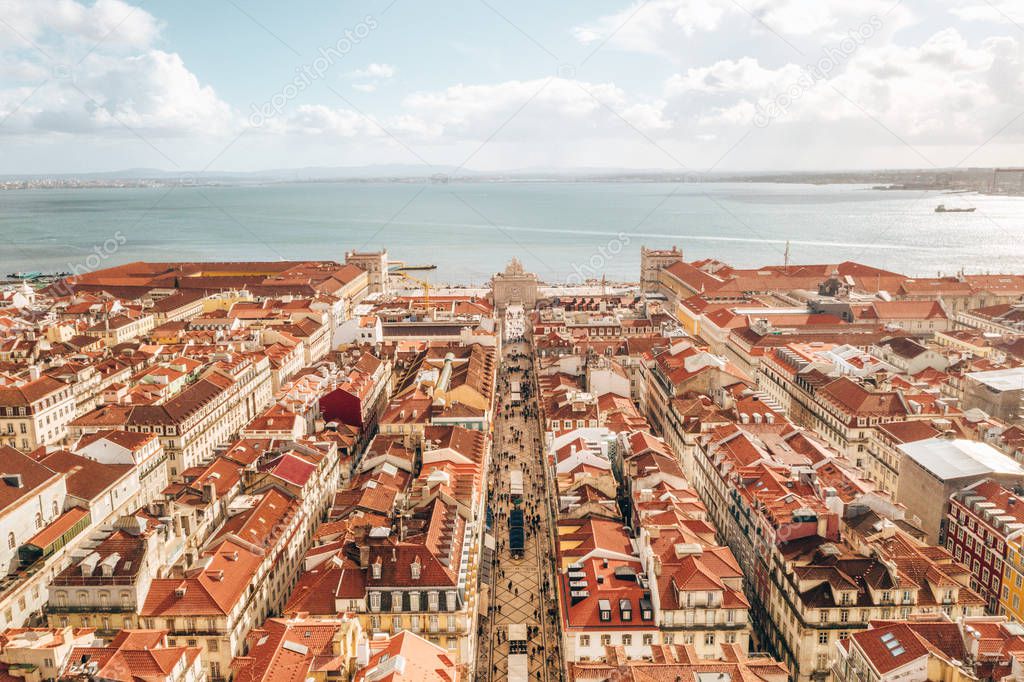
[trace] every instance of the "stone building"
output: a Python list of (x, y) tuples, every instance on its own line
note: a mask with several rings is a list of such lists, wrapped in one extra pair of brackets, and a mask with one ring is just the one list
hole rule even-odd
[(683, 255), (681, 249), (674, 246), (669, 249), (649, 249), (645, 247), (641, 247), (641, 290), (646, 293), (657, 293), (659, 289), (659, 273), (666, 265), (682, 260)]
[(390, 281), (388, 267), (389, 263), (388, 254), (386, 248), (376, 252), (364, 252), (350, 251), (346, 253), (345, 258), (346, 264), (357, 266), (368, 273), (368, 293), (379, 293), (386, 296), (390, 293)]
[(491, 279), (492, 299), (495, 309), (502, 310), (511, 303), (521, 304), (527, 310), (534, 308), (539, 296), (539, 280), (534, 273), (525, 272), (521, 263), (517, 258), (513, 258), (509, 263), (504, 272), (495, 274)]

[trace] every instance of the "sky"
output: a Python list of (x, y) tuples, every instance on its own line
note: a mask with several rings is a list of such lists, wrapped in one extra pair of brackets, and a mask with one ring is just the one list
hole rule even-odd
[(1024, 164), (1024, 3), (1020, 0), (664, 0), (354, 0), (0, 0), (0, 174), (78, 173), (152, 167), (178, 173), (396, 164), (456, 172), (575, 168), (660, 169), (689, 172), (994, 166)]

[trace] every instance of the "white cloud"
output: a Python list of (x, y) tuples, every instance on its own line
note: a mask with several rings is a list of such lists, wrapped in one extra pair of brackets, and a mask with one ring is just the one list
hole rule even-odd
[(304, 135), (324, 135), (345, 138), (360, 136), (374, 136), (381, 133), (379, 126), (374, 125), (372, 121), (359, 113), (349, 110), (334, 108), (322, 105), (303, 105), (296, 108), (295, 112), (285, 120), (278, 123), (278, 132), (303, 134)]
[(646, 2), (636, 1), (619, 11), (575, 28), (574, 35), (584, 45), (606, 40), (611, 47), (627, 51), (677, 56), (684, 41), (700, 33), (745, 29), (756, 34), (777, 34), (800, 39), (837, 40), (870, 20), (872, 16), (880, 18), (890, 32), (906, 25), (912, 16), (909, 10), (888, 0), (754, 0), (735, 2), (728, 0), (650, 0)]
[(348, 109), (322, 106), (305, 106), (266, 129), (277, 134), (300, 133), (343, 137), (366, 136), (387, 136), (382, 127), (404, 141), (434, 145), (449, 145), (467, 142), (479, 143), (498, 137), (526, 146), (542, 146), (572, 139), (640, 139), (636, 131), (653, 135), (668, 131), (672, 126), (663, 114), (664, 101), (658, 100), (637, 100), (615, 85), (553, 78), (475, 85), (457, 85), (441, 90), (412, 93), (401, 102), (401, 113), (380, 119), (379, 125)]
[(685, 116), (705, 130), (729, 126), (750, 126), (774, 106), (776, 113), (770, 116), (778, 125), (799, 123), (805, 126), (831, 126), (841, 136), (842, 123), (870, 121), (878, 132), (924, 145), (949, 143), (980, 144), (1024, 109), (1024, 64), (1021, 59), (1021, 43), (1013, 38), (989, 38), (972, 45), (954, 28), (938, 31), (918, 46), (862, 46), (836, 67), (830, 78), (824, 78), (794, 63), (770, 69), (753, 58), (720, 61), (710, 66), (692, 69), (669, 78), (665, 84), (666, 114), (682, 127)]
[(15, 87), (0, 88), (0, 119), (8, 118), (0, 134), (38, 133), (64, 133), (168, 136), (221, 133), (237, 125), (234, 114), (209, 85), (202, 85), (178, 54), (151, 47), (159, 35), (160, 23), (142, 8), (117, 0), (96, 0), (92, 5), (70, 0), (0, 0), (0, 14), (12, 28), (0, 25), (0, 70)]
[(690, 36), (699, 31), (711, 31), (717, 29), (728, 10), (724, 4), (715, 0), (650, 0), (646, 2), (635, 2), (618, 12), (600, 18), (592, 23), (576, 27), (573, 32), (577, 40), (587, 45), (608, 39), (612, 46), (631, 51), (656, 53), (666, 51), (673, 52), (675, 38), (680, 34)]
[(369, 93), (376, 91), (381, 83), (394, 77), (398, 71), (393, 65), (382, 63), (370, 63), (367, 67), (350, 72), (348, 76), (353, 79), (361, 81), (352, 84), (353, 89), (360, 92)]
[(351, 72), (350, 76), (354, 78), (388, 79), (393, 78), (397, 71), (395, 67), (389, 64), (377, 63), (371, 63), (365, 68)]
[(666, 96), (679, 96), (691, 93), (719, 94), (724, 93), (760, 93), (786, 87), (800, 76), (802, 68), (792, 63), (779, 69), (763, 68), (756, 58), (746, 57), (737, 60), (722, 60), (710, 66), (689, 69), (685, 74), (678, 74), (669, 78), (665, 85)]
[(428, 130), (442, 130), (444, 135), (461, 139), (485, 139), (501, 129), (501, 134), (522, 139), (546, 140), (568, 136), (576, 138), (618, 134), (631, 126), (647, 132), (669, 129), (670, 125), (661, 115), (662, 102), (637, 100), (612, 83), (593, 83), (560, 78), (553, 78), (482, 85), (456, 85), (440, 91), (415, 93), (405, 98), (402, 106), (408, 114), (424, 121)]
[[(651, 70), (641, 74), (617, 67), (615, 80), (599, 71), (599, 59), (587, 66), (584, 80), (539, 77), (536, 71), (513, 71), (492, 81), (407, 92), (398, 99), (371, 96), (401, 84), (395, 65), (374, 61), (341, 76), (356, 92), (367, 93), (365, 114), (345, 107), (313, 86), (287, 94), (289, 83), (263, 83), (261, 90), (278, 92), (283, 102), (231, 152), (249, 155), (238, 165), (268, 166), (266, 149), (275, 148), (288, 159), (328, 162), (343, 153), (374, 163), (408, 158), (407, 144), (432, 159), (459, 162), (481, 148), (470, 166), (510, 168), (529, 164), (673, 167), (678, 157), (694, 167), (714, 162), (738, 140), (745, 140), (728, 159), (741, 167), (764, 167), (765, 163), (827, 165), (908, 163), (898, 137), (921, 149), (966, 150), (932, 158), (955, 163), (1024, 110), (1024, 40), (995, 8), (1012, 15), (1020, 0), (946, 0), (939, 13), (946, 21), (1000, 21), (985, 39), (979, 25), (937, 31), (934, 18), (894, 37), (914, 16), (894, 0), (688, 0), (620, 0), (622, 10), (574, 28), (580, 43), (671, 57), (664, 60), (636, 59)], [(200, 140), (241, 130), (244, 116), (197, 76), (177, 53), (162, 44), (158, 19), (123, 0), (0, 0), (0, 15), (14, 30), (0, 24), (0, 121), (0, 135), (20, 135), (5, 149), (50, 140), (53, 148), (79, 150), (69, 142), (73, 134), (108, 150), (136, 137)], [(1009, 151), (1022, 137), (1019, 124), (1006, 130), (986, 150), (1013, 159)], [(772, 106), (771, 129), (744, 137)], [(868, 26), (871, 34), (847, 49), (850, 31)], [(790, 51), (765, 25), (802, 49), (802, 56)], [(823, 61), (830, 64), (827, 76), (808, 74)], [(182, 155), (204, 144), (179, 145)], [(673, 61), (686, 50), (687, 64)]]
[(0, 26), (0, 48), (35, 49), (25, 44), (27, 39), (50, 53), (47, 47), (65, 48), (69, 42), (76, 43), (70, 47), (90, 47), (102, 41), (103, 47), (149, 47), (160, 32), (160, 23), (152, 15), (140, 8), (119, 0), (96, 0), (91, 6), (72, 0), (0, 0), (0, 15), (5, 21)]
[(959, 18), (970, 21), (984, 21), (1005, 24), (1009, 23), (1024, 24), (1024, 5), (1018, 0), (986, 0), (982, 2), (959, 2), (949, 10)]

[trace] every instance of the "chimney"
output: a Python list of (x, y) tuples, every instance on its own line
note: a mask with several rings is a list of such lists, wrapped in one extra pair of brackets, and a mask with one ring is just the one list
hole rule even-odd
[(40, 367), (36, 364), (34, 364), (29, 367), (29, 381), (35, 381), (41, 378), (41, 372)]

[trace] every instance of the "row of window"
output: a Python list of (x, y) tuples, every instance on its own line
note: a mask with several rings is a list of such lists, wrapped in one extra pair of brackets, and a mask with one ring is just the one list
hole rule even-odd
[[(437, 633), (441, 631), (440, 617), (437, 615), (429, 615), (427, 619), (426, 632), (433, 633)], [(451, 615), (446, 618), (445, 630), (450, 633), (454, 633), (458, 631), (458, 620), (457, 616)], [(412, 616), (410, 621), (409, 628), (412, 632), (417, 633), (424, 631), (420, 616)], [(405, 628), (402, 620), (402, 616), (393, 616), (391, 619), (391, 628), (393, 632), (398, 632)], [(380, 616), (373, 615), (370, 618), (371, 629), (376, 632), (382, 630), (382, 621)]]
[[(618, 636), (611, 634), (601, 634), (599, 641), (602, 647), (618, 645), (628, 647), (634, 645), (634, 636), (630, 633), (623, 633)], [(675, 644), (692, 645), (696, 642), (694, 633), (675, 633), (667, 632), (662, 634), (662, 643), (670, 646)], [(717, 635), (713, 632), (708, 632), (703, 635), (702, 639), (705, 646), (714, 646), (717, 642)], [(579, 639), (579, 648), (589, 648), (593, 642), (590, 634), (580, 634)], [(654, 633), (643, 633), (639, 642), (644, 646), (651, 646), (654, 642)], [(735, 644), (738, 638), (736, 633), (726, 633), (723, 637), (724, 643)], [(586, 656), (580, 658), (586, 661)]]
[[(851, 611), (847, 609), (842, 609), (839, 613), (839, 623), (858, 622), (868, 622), (871, 618), (871, 611), (868, 609), (860, 609), (860, 620), (851, 621)], [(830, 611), (826, 609), (820, 610), (820, 616), (819, 623), (824, 624), (831, 622)], [(912, 611), (911, 607), (907, 606), (903, 606), (898, 611), (900, 619), (905, 619), (909, 617)], [(882, 608), (880, 612), (882, 620), (889, 620), (892, 616), (893, 610), (889, 608)]]
[[(441, 607), (441, 592), (436, 590), (426, 592), (426, 599), (423, 600), (419, 591), (406, 592), (398, 591), (387, 593), (372, 591), (368, 594), (370, 611), (382, 611), (383, 594), (388, 594), (388, 601), (391, 611), (401, 612), (406, 611), (416, 612), (422, 610), (424, 600), (428, 611), (438, 611)], [(445, 611), (453, 611), (457, 610), (457, 594), (453, 589), (444, 592), (445, 598)]]
[[(6, 416), (10, 417), (19, 416), (26, 416), (32, 412), (31, 406), (27, 407), (26, 406), (8, 407), (0, 407), (0, 417)], [(55, 395), (45, 398), (39, 405), (39, 407), (45, 409), (70, 396), (70, 392), (66, 390)], [(62, 408), (61, 413), (63, 413), (66, 408)]]
[(959, 532), (959, 538), (963, 540), (965, 527), (979, 536), (979, 546), (983, 543), (986, 546), (993, 548), (1001, 555), (1004, 550), (1004, 545), (1003, 538), (995, 531), (988, 529), (983, 523), (979, 521), (965, 509), (961, 508), (954, 508), (952, 515), (954, 521), (959, 521), (961, 525)]

